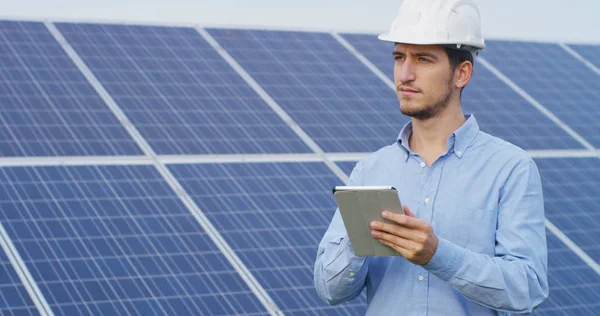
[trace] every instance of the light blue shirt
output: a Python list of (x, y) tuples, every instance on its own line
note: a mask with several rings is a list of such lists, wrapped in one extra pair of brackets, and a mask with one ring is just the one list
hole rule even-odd
[(314, 268), (314, 280), (317, 291), (321, 298), (332, 305), (356, 298), (366, 286), (368, 315), (504, 315), (508, 312), (530, 312), (547, 298), (549, 292), (547, 278), (547, 251), (543, 197), (541, 182), (536, 164), (526, 152), (511, 144), (480, 130), (473, 114), (467, 114), (465, 123), (447, 139), (447, 150), (428, 168), (422, 157), (410, 150), (408, 141), (412, 131), (411, 122), (404, 126), (396, 143), (385, 147), (359, 161), (350, 176), (348, 185), (376, 185), (393, 186), (398, 189), (399, 198), (417, 217), (430, 223), (440, 242), (431, 260), (426, 265), (414, 265), (402, 257), (355, 257), (338, 209), (320, 243)]

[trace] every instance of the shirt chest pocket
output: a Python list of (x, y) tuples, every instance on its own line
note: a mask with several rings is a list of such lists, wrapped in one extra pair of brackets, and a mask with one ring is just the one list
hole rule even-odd
[(462, 247), (482, 253), (494, 254), (495, 238), (495, 234), (497, 223), (497, 216), (498, 208), (494, 194), (482, 189), (476, 190), (471, 187), (467, 187), (458, 185), (453, 188), (452, 192), (440, 192), (433, 209), (432, 225), (436, 234)]

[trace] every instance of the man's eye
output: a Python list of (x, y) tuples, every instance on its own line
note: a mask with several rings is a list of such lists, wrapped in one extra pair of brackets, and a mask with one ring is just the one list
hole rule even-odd
[(405, 57), (403, 56), (397, 55), (393, 57), (395, 58), (394, 59), (397, 61), (401, 60)]
[(426, 58), (422, 57), (420, 57), (419, 60), (420, 62), (424, 62), (426, 63), (430, 62), (430, 60)]

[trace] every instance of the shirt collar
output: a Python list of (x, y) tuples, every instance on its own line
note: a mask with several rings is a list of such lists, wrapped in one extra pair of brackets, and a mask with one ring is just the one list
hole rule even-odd
[(402, 149), (404, 149), (405, 153), (404, 157), (406, 162), (411, 151), (409, 147), (409, 140), (410, 136), (412, 133), (412, 120), (411, 120), (406, 124), (405, 124), (403, 128), (402, 128), (398, 137), (398, 143)]
[[(460, 159), (464, 154), (468, 147), (479, 133), (480, 129), (474, 114), (469, 113), (464, 115), (466, 120), (455, 132), (449, 135), (447, 140), (448, 152), (453, 152)], [(405, 160), (407, 160), (410, 153), (412, 153), (409, 147), (409, 139), (412, 133), (412, 121), (409, 121), (401, 130), (397, 140), (400, 146), (406, 151)]]
[(455, 131), (451, 136), (453, 135), (455, 140), (454, 147), (454, 153), (460, 158), (464, 153), (476, 137), (480, 130), (479, 126), (473, 114), (466, 114), (465, 117), (466, 120), (464, 124)]

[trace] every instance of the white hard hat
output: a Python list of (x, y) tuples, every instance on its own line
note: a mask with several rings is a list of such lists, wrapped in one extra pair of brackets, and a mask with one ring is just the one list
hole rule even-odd
[(405, 0), (401, 5), (396, 18), (391, 25), (389, 32), (379, 35), (380, 40), (402, 43), (427, 45), (432, 44), (450, 45), (454, 48), (472, 51), (475, 54), (477, 50), (485, 48), (485, 42), (481, 30), (481, 22), (479, 10), (476, 3), (472, 0)]

